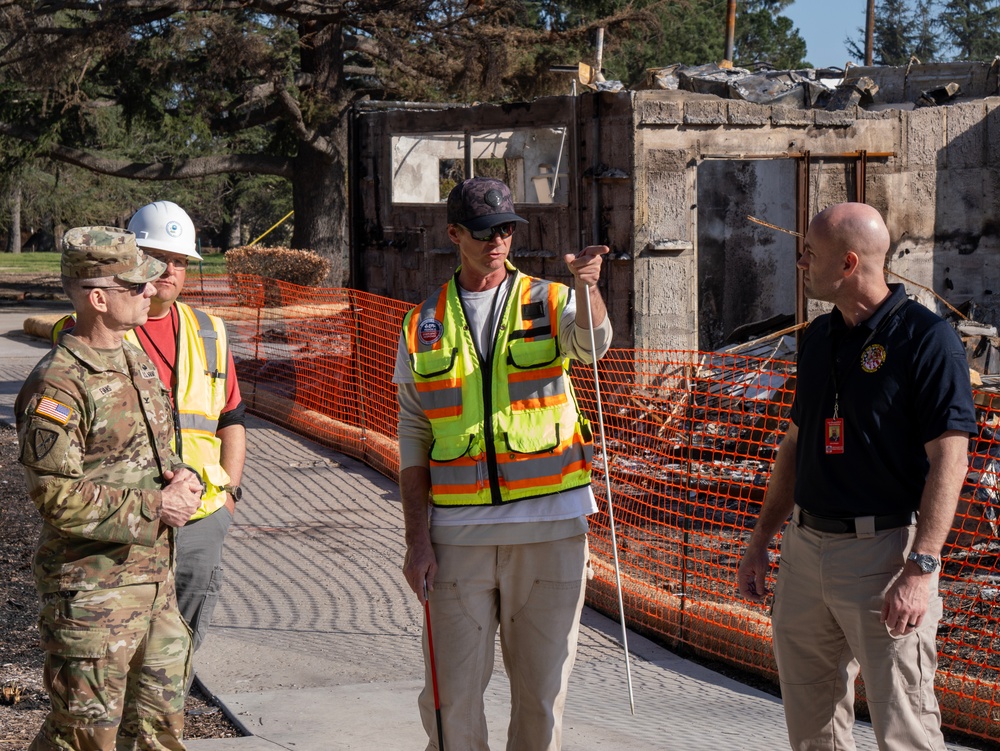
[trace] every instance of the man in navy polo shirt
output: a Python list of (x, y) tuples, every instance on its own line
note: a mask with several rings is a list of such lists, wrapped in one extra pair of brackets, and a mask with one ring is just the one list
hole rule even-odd
[(806, 331), (800, 346), (796, 392), (789, 427), (778, 451), (764, 503), (738, 571), (739, 591), (754, 602), (764, 600), (769, 543), (790, 514), (793, 520), (784, 533), (772, 615), (773, 641), (791, 747), (797, 751), (852, 749), (854, 680), (861, 670), (875, 733), (882, 751), (944, 751), (934, 684), (937, 652), (935, 638), (942, 607), (937, 588), (941, 551), (953, 521), (967, 466), (968, 437), (977, 430), (967, 363), (958, 336), (944, 320), (906, 297), (903, 285), (887, 286), (882, 267), (890, 245), (889, 233), (878, 211), (863, 203), (843, 203), (824, 210), (811, 221), (799, 263), (809, 298), (834, 303), (834, 311), (817, 318)]

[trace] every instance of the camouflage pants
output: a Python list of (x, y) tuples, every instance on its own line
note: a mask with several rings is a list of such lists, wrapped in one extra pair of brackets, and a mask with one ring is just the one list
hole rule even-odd
[(126, 586), (115, 589), (42, 594), (39, 624), (42, 647), (46, 654), (43, 680), (53, 706), (29, 750), (72, 749), (76, 751), (183, 751), (184, 689), (191, 659), (191, 633), (177, 610), (173, 577), (165, 582)]

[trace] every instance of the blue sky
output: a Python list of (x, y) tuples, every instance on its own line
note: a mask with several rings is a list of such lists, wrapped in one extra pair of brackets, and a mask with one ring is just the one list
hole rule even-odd
[(846, 37), (855, 35), (858, 28), (864, 29), (867, 0), (797, 0), (781, 13), (792, 19), (807, 44), (807, 54), (806, 59), (816, 67), (841, 67), (851, 58), (844, 43)]

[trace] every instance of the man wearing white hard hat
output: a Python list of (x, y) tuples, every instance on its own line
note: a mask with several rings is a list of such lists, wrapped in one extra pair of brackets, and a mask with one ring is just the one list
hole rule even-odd
[(157, 290), (151, 301), (147, 322), (128, 333), (127, 338), (142, 347), (157, 368), (160, 378), (171, 394), (182, 459), (199, 470), (206, 488), (201, 505), (187, 524), (178, 530), (176, 574), (178, 607), (193, 632), (193, 646), (196, 651), (204, 639), (221, 590), (223, 544), (242, 493), (240, 484), (245, 458), (245, 414), (223, 320), (178, 301), (184, 285), (190, 259), (202, 260), (196, 249), (196, 234), (193, 222), (183, 209), (170, 201), (159, 201), (140, 207), (127, 225), (146, 254), (167, 264), (164, 273), (153, 282)]

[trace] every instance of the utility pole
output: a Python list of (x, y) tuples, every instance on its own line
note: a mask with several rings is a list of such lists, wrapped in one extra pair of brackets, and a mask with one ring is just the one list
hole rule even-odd
[(726, 32), (725, 53), (722, 67), (727, 68), (731, 68), (734, 55), (734, 41), (736, 10), (736, 0), (728, 0), (727, 5)]
[(875, 6), (875, 0), (868, 0), (867, 5), (865, 43), (865, 65), (869, 67), (873, 65), (873, 42), (874, 28)]

